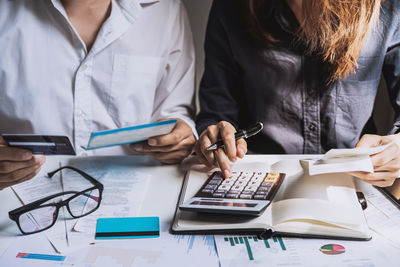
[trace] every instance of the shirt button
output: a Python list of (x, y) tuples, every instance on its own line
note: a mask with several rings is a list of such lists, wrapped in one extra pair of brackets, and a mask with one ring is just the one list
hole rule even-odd
[(82, 64), (81, 70), (84, 71), (87, 69), (87, 65), (85, 63), (83, 66)]
[(309, 128), (310, 131), (314, 131), (318, 128), (317, 127), (315, 123), (311, 123), (308, 128)]
[(86, 115), (86, 114), (83, 110), (79, 110), (78, 115), (80, 117), (85, 117)]

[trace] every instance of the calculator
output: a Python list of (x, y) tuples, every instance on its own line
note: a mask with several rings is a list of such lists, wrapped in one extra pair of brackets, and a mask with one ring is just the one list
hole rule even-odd
[(285, 173), (269, 172), (240, 172), (238, 171), (232, 172), (232, 176), (228, 178), (223, 178), (222, 174), (219, 170), (210, 175), (195, 196), (178, 207), (182, 210), (201, 212), (209, 212), (218, 213), (252, 215), (259, 216), (271, 202), (283, 181), (285, 176)]

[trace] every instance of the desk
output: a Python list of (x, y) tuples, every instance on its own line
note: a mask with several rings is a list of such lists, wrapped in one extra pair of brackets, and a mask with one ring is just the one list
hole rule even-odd
[[(140, 168), (151, 174), (149, 188), (146, 194), (144, 202), (139, 213), (140, 216), (159, 216), (161, 221), (170, 223), (172, 221), (182, 182), (184, 174), (185, 164), (183, 166), (169, 165), (162, 165), (150, 158), (138, 156), (132, 156), (133, 167)], [(21, 205), (10, 188), (0, 191), (0, 254), (2, 254), (12, 242), (15, 237), (19, 235), (19, 231), (15, 223), (8, 218), (8, 211), (9, 211)], [(268, 164), (271, 164), (282, 159), (294, 159), (315, 157), (315, 155), (311, 156), (307, 155), (262, 155), (258, 156), (252, 156), (252, 160), (262, 161)], [(66, 158), (54, 156), (48, 157), (43, 169), (48, 170), (49, 166)]]

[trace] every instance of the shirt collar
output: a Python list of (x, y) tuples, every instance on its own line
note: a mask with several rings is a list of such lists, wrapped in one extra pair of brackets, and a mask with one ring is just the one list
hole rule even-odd
[(142, 4), (150, 4), (155, 3), (161, 1), (159, 0), (139, 0), (139, 3)]
[(159, 2), (161, 0), (116, 0), (123, 10), (123, 12), (129, 21), (132, 23), (135, 21), (138, 15), (138, 12), (142, 9), (143, 5), (154, 4)]

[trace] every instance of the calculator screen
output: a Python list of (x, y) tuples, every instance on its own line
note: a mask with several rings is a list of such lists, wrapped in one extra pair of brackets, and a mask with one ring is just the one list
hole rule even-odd
[(203, 201), (194, 201), (189, 204), (194, 205), (200, 205), (217, 206), (223, 206), (240, 207), (254, 207), (258, 204), (252, 203), (244, 203), (226, 202), (221, 202)]

